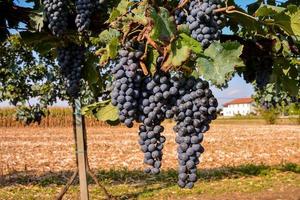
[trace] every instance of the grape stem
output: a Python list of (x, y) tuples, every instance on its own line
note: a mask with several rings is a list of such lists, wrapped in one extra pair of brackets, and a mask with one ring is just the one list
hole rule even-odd
[(129, 25), (129, 26), (128, 30), (124, 33), (122, 40), (122, 41), (123, 46), (129, 33), (131, 29), (133, 23), (131, 22)]
[(150, 45), (161, 53), (163, 53), (163, 50), (150, 38), (149, 34), (152, 29), (152, 26), (153, 22), (149, 20), (148, 21), (148, 25), (145, 27), (144, 28), (141, 32), (137, 39), (139, 41), (144, 40), (142, 39), (146, 39), (148, 44), (150, 44)]
[(145, 64), (141, 61), (140, 60), (140, 65), (145, 76), (147, 76), (149, 73)]
[(146, 74), (146, 77), (149, 73), (146, 66), (143, 61), (145, 61), (145, 60), (147, 56), (148, 46), (148, 41), (145, 47), (144, 53), (140, 60), (140, 65), (145, 76)]
[(245, 16), (255, 20), (256, 21), (258, 21), (257, 18), (254, 17), (250, 15), (243, 12), (237, 10), (229, 9), (231, 6), (228, 6), (228, 0), (225, 1), (226, 8), (225, 6), (226, 10), (225, 9), (226, 13), (230, 14), (231, 13), (237, 13)]
[(215, 13), (224, 12), (225, 11), (226, 12), (234, 10), (236, 7), (234, 6), (228, 6), (230, 7), (225, 7), (217, 9), (214, 10)]
[(252, 16), (240, 11), (236, 10), (226, 10), (226, 13), (230, 14), (233, 13), (237, 13), (245, 16), (255, 20), (255, 21), (259, 21), (258, 20), (257, 18)]
[(185, 0), (177, 6), (174, 11), (178, 9), (180, 9), (184, 7), (189, 1), (190, 0)]
[(161, 69), (162, 71), (166, 72), (172, 67), (164, 62), (166, 61), (164, 60), (167, 60), (169, 55), (167, 52), (169, 52), (171, 49), (171, 45), (167, 45), (169, 46), (165, 47), (164, 52), (163, 56), (164, 54), (164, 59)]
[(148, 34), (145, 34), (144, 36), (149, 44), (156, 49), (161, 53), (163, 53), (162, 49), (150, 38)]

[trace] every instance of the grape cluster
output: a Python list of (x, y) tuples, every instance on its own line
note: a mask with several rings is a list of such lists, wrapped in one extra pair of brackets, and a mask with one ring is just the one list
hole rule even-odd
[(61, 66), (61, 71), (63, 75), (67, 80), (67, 92), (70, 96), (74, 98), (78, 97), (79, 91), (80, 93), (80, 81), (82, 77), (81, 75), (81, 71), (83, 67), (85, 58), (84, 55), (85, 51), (84, 47), (76, 45), (77, 44), (71, 44), (66, 47), (60, 48), (58, 50), (58, 61), (60, 68)]
[(139, 144), (141, 145), (141, 149), (144, 154), (144, 163), (151, 166), (151, 167), (145, 169), (145, 173), (158, 174), (160, 171), (162, 157), (162, 153), (163, 145), (166, 139), (165, 137), (160, 134), (164, 131), (164, 127), (160, 125), (148, 125), (141, 124), (139, 128)]
[(200, 79), (196, 79), (191, 77), (186, 80), (181, 81), (178, 85), (178, 92), (180, 96), (177, 101), (175, 112), (175, 120), (177, 123), (173, 130), (177, 132), (176, 141), (178, 144), (178, 154), (179, 166), (178, 185), (181, 187), (192, 188), (197, 179), (196, 171), (197, 171), (196, 165), (199, 164), (199, 156), (204, 152), (204, 148), (200, 144), (203, 139), (203, 133), (209, 130), (209, 125), (212, 120), (216, 119), (216, 113), (218, 104), (216, 98), (213, 96), (211, 91), (207, 82)]
[(162, 134), (165, 128), (160, 124), (166, 119), (174, 119), (177, 123), (174, 129), (177, 133), (176, 141), (179, 145), (178, 149), (179, 169), (179, 179), (178, 183), (180, 187), (192, 188), (194, 183), (197, 179), (196, 172), (196, 165), (199, 164), (199, 156), (203, 153), (204, 149), (200, 144), (203, 139), (203, 133), (208, 131), (210, 122), (216, 118), (217, 108), (218, 104), (211, 91), (208, 82), (193, 77), (185, 78), (183, 74), (177, 72), (174, 74), (166, 73), (159, 70), (164, 57), (158, 57), (156, 65), (156, 71), (153, 76), (144, 76), (140, 66), (140, 59), (143, 53), (143, 46), (137, 46), (133, 47), (132, 43), (128, 43), (119, 51), (119, 55), (117, 61), (113, 63), (112, 72), (114, 76), (113, 89), (111, 93), (111, 103), (119, 108), (119, 120), (128, 127), (132, 127), (134, 121), (140, 122), (139, 131), (139, 142), (141, 150), (144, 154), (144, 163), (150, 166), (145, 169), (145, 173), (158, 174), (160, 170), (163, 153), (162, 152), (166, 139)]
[[(144, 171), (147, 173), (156, 174), (160, 172), (161, 162), (163, 153), (162, 152), (163, 146), (166, 139), (160, 134), (164, 131), (164, 127), (160, 125), (164, 119), (173, 117), (168, 114), (168, 112), (170, 103), (171, 93), (170, 94), (171, 83), (169, 80), (169, 75), (165, 73), (161, 72), (156, 72), (153, 77), (148, 77), (144, 79), (143, 84), (141, 95), (139, 103), (139, 119), (143, 124), (139, 128), (140, 132), (139, 133), (139, 144), (141, 145), (141, 149), (144, 153), (144, 163), (152, 166)], [(158, 66), (160, 63), (161, 57), (158, 60)]]
[(273, 62), (274, 64), (272, 53), (272, 45), (271, 41), (265, 40), (258, 40), (255, 42), (247, 43), (247, 44), (243, 50), (241, 57), (244, 61), (245, 65), (245, 67), (242, 72), (244, 78), (247, 83), (251, 83), (255, 81), (256, 85), (259, 89), (263, 89), (269, 83), (271, 75), (273, 71)]
[(288, 92), (284, 91), (283, 92), (279, 86), (274, 83), (269, 83), (262, 89), (258, 88), (260, 87), (255, 87), (253, 97), (258, 104), (259, 105), (265, 110), (273, 109), (274, 108), (290, 106), (292, 104), (300, 105), (300, 98), (296, 96), (291, 96)]
[(76, 26), (77, 27), (79, 32), (81, 32), (88, 29), (91, 22), (91, 16), (94, 10), (94, 5), (95, 3), (90, 0), (76, 0), (75, 2), (77, 15), (76, 16), (75, 22)]
[(43, 5), (44, 3), (45, 9), (45, 13), (47, 18), (48, 24), (48, 28), (51, 30), (52, 34), (58, 37), (62, 36), (66, 30), (68, 24), (67, 21), (68, 14), (66, 10), (66, 4), (65, 0), (44, 0)]
[(138, 108), (138, 100), (140, 96), (140, 85), (142, 81), (142, 73), (139, 62), (140, 57), (143, 55), (143, 45), (138, 45), (137, 50), (133, 50), (136, 48), (132, 48), (132, 43), (128, 42), (123, 49), (119, 50), (119, 57), (112, 70), (114, 77), (113, 89), (111, 94), (112, 100), (112, 105), (117, 106), (119, 110), (119, 120), (123, 123), (128, 127), (133, 127), (133, 121), (137, 119), (138, 115), (137, 116)]
[(253, 57), (249, 55), (252, 59), (247, 58), (245, 62), (246, 66), (244, 71), (243, 72), (243, 76), (245, 80), (247, 83), (251, 83), (255, 80), (256, 86), (260, 89), (262, 89), (269, 83), (270, 79), (272, 73), (273, 61), (272, 59), (265, 56), (253, 56)]
[(187, 24), (190, 30), (192, 37), (200, 42), (203, 47), (207, 47), (213, 40), (218, 40), (221, 34), (221, 29), (222, 19), (224, 16), (214, 12), (214, 10), (221, 7), (221, 0), (206, 0), (200, 1), (196, 0), (192, 0), (186, 6), (187, 13), (182, 10), (175, 10), (175, 20), (177, 24)]

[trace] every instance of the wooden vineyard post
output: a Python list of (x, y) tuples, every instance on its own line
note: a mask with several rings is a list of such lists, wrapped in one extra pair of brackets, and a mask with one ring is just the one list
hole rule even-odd
[(87, 175), (87, 153), (85, 149), (85, 139), (86, 137), (84, 135), (85, 133), (83, 125), (83, 119), (81, 113), (81, 106), (80, 99), (76, 98), (74, 102), (75, 110), (76, 130), (77, 155), (77, 160), (79, 177), (80, 189), (80, 199), (83, 200), (88, 200), (89, 198), (88, 192)]
[(77, 177), (79, 177), (80, 193), (80, 200), (89, 200), (88, 184), (87, 179), (88, 174), (93, 180), (103, 191), (107, 199), (115, 199), (108, 192), (104, 186), (97, 180), (97, 176), (95, 176), (91, 170), (88, 162), (87, 145), (87, 135), (85, 122), (85, 118), (81, 114), (81, 103), (79, 97), (73, 101), (73, 115), (72, 121), (74, 137), (75, 141), (76, 157), (76, 168), (73, 173), (73, 174), (66, 184), (61, 190), (56, 199), (57, 200), (62, 200), (64, 195), (68, 190), (70, 186), (74, 183)]

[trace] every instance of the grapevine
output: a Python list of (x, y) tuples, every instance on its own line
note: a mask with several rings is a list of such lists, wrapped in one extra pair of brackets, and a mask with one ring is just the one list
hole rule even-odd
[[(166, 140), (163, 123), (167, 119), (174, 120), (178, 157), (178, 185), (183, 188), (192, 188), (197, 180), (197, 165), (204, 148), (201, 144), (205, 132), (209, 131), (210, 123), (216, 119), (218, 103), (211, 90), (210, 85), (222, 88), (226, 87), (233, 76), (238, 74), (255, 86), (257, 96), (256, 100), (268, 109), (292, 102), (299, 103), (300, 73), (299, 67), (300, 31), (297, 24), (300, 14), (300, 8), (290, 4), (296, 1), (288, 1), (282, 4), (271, 1), (265, 4), (253, 3), (247, 11), (231, 1), (215, 0), (153, 1), (134, 1), (128, 0), (114, 1), (90, 0), (45, 0), (41, 3), (36, 0), (32, 0), (34, 5), (28, 9), (11, 2), (7, 4), (7, 9), (0, 8), (0, 39), (5, 42), (1, 43), (0, 74), (0, 101), (8, 100), (12, 105), (23, 106), (33, 98), (38, 98), (38, 104), (20, 108), (18, 118), (28, 124), (36, 122), (40, 123), (47, 105), (52, 105), (58, 98), (69, 101), (72, 105), (74, 99), (80, 99), (85, 106), (81, 111), (85, 115), (91, 114), (98, 118), (111, 124), (123, 124), (129, 128), (138, 127), (138, 142), (144, 155), (144, 162), (147, 166), (144, 171), (154, 175), (162, 170), (163, 149)], [(24, 30), (17, 35), (8, 34), (11, 29)], [(221, 33), (224, 27), (231, 31), (228, 35)]]

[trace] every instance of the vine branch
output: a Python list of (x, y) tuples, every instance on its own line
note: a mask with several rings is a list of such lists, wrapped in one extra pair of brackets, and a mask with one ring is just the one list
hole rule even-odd
[(233, 6), (228, 6), (230, 7), (226, 7), (215, 9), (214, 12), (216, 13), (223, 12), (227, 12), (235, 9), (237, 7)]
[(190, 0), (185, 0), (177, 6), (176, 9), (180, 9), (184, 7), (189, 1)]

